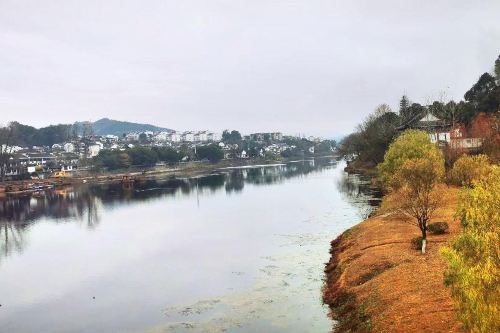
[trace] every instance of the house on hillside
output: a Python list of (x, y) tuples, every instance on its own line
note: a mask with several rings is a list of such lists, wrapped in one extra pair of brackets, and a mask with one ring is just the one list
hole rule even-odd
[(416, 123), (413, 127), (414, 128), (422, 130), (428, 133), (432, 143), (437, 143), (440, 145), (445, 145), (449, 143), (451, 138), (450, 133), (452, 126), (450, 122), (436, 117), (429, 112)]
[(462, 149), (476, 151), (480, 150), (484, 142), (489, 139), (499, 143), (500, 139), (500, 113), (494, 114), (488, 114), (480, 112), (474, 117), (467, 128), (462, 124), (458, 124), (451, 130), (451, 140), (450, 147), (457, 149)]
[(428, 133), (431, 142), (436, 143), (442, 148), (447, 147), (454, 149), (460, 149), (470, 151), (478, 151), (482, 145), (483, 139), (485, 136), (489, 135), (487, 130), (485, 128), (489, 127), (485, 125), (486, 122), (480, 114), (474, 118), (470, 125), (466, 128), (464, 124), (459, 123), (453, 124), (449, 121), (437, 117), (430, 113), (428, 113), (412, 126), (412, 128), (422, 130)]
[(413, 127), (427, 132), (432, 142), (437, 143), (442, 147), (447, 146), (452, 149), (460, 149), (468, 151), (479, 151), (486, 139), (500, 140), (500, 129), (500, 114), (494, 114), (478, 113), (470, 122), (466, 127), (463, 123), (450, 124), (450, 122), (440, 119), (429, 113), (418, 121)]

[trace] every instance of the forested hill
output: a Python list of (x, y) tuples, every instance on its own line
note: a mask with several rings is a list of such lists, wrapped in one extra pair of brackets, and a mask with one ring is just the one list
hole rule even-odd
[(171, 129), (158, 127), (153, 125), (119, 121), (104, 118), (94, 122), (76, 122), (73, 124), (61, 124), (38, 128), (16, 122), (12, 122), (6, 127), (0, 127), (0, 144), (15, 145), (24, 147), (39, 146), (48, 146), (74, 139), (79, 135), (104, 135), (111, 134), (120, 136), (125, 133), (151, 131), (155, 132), (164, 131), (172, 131)]
[[(99, 135), (107, 135), (109, 134), (121, 136), (124, 133), (149, 131), (156, 132), (165, 131), (170, 132), (173, 130), (166, 128), (164, 128), (149, 124), (136, 123), (123, 121), (119, 121), (106, 118), (103, 118), (92, 123), (92, 127), (94, 134)], [(77, 127), (82, 128), (84, 123), (82, 122), (76, 122)]]

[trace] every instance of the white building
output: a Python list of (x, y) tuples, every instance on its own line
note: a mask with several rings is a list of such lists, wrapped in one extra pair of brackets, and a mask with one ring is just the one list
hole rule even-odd
[(166, 132), (159, 132), (161, 133), (157, 133), (154, 137), (154, 140), (158, 142), (163, 142), (170, 141), (170, 133)]
[(109, 141), (118, 141), (119, 137), (115, 135), (106, 135), (105, 138)]
[(222, 137), (223, 136), (219, 133), (209, 132), (207, 132), (207, 141), (209, 141), (216, 142), (221, 141)]
[(174, 132), (170, 133), (169, 141), (170, 140), (172, 142), (180, 142), (182, 140), (181, 135), (181, 134), (177, 132)]
[(101, 142), (97, 142), (89, 146), (88, 153), (88, 157), (94, 157), (98, 155), (101, 149), (103, 149), (103, 145)]
[(2, 146), (1, 144), (1, 149), (3, 152), (14, 153), (19, 151), (24, 149), (23, 148), (18, 146), (8, 146), (4, 144)]
[(204, 142), (208, 141), (208, 132), (206, 131), (201, 131), (197, 133), (198, 135), (199, 142), (200, 141)]
[(441, 142), (450, 142), (450, 133), (448, 132), (444, 132), (444, 131), (442, 132), (428, 133), (431, 141), (432, 143)]
[(139, 133), (137, 133), (133, 132), (135, 133), (130, 133), (126, 134), (126, 137), (125, 137), (127, 141), (138, 141), (139, 139)]
[(192, 132), (184, 132), (182, 135), (181, 140), (183, 141), (190, 142), (194, 142), (195, 140), (194, 133)]
[(68, 153), (73, 153), (75, 151), (75, 147), (73, 143), (67, 142), (69, 143), (65, 143), (63, 146), (64, 151)]

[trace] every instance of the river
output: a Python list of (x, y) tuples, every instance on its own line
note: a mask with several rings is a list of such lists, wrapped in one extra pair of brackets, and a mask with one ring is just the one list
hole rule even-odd
[(188, 179), (171, 178), (143, 181), (125, 189), (121, 184), (91, 185), (75, 188), (65, 188), (31, 196), (0, 200), (0, 332), (189, 332), (328, 332), (332, 325), (321, 299), (324, 263), (329, 261), (329, 242), (346, 229), (360, 222), (378, 203), (376, 192), (357, 176), (343, 173), (344, 164), (328, 159), (284, 164), (220, 170), (206, 176)]

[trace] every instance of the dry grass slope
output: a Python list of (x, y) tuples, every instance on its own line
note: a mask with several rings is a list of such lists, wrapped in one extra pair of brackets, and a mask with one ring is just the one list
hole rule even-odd
[(420, 231), (415, 227), (405, 222), (403, 217), (392, 209), (395, 197), (387, 196), (376, 215), (340, 236), (332, 242), (331, 259), (325, 269), (327, 277), (323, 295), (325, 303), (329, 304), (332, 311), (332, 317), (340, 322), (335, 331), (348, 332), (462, 332), (460, 324), (457, 320), (449, 290), (443, 285), (443, 275), (445, 264), (439, 253), (439, 247), (460, 232), (460, 223), (454, 219), (457, 204), (458, 188), (449, 188), (444, 191), (442, 208), (437, 211), (431, 222), (446, 221), (450, 228), (448, 234), (428, 236), (428, 252), (424, 255), (411, 247), (411, 239), (420, 235)]

